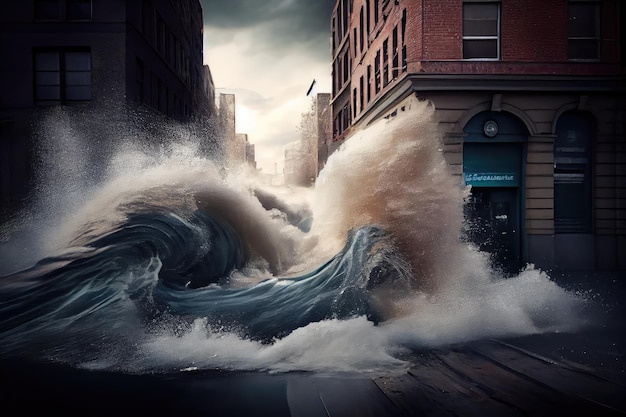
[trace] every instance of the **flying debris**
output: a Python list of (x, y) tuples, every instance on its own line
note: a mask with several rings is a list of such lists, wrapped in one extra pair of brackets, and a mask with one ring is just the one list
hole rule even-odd
[(308, 90), (307, 91), (306, 96), (310, 96), (313, 91), (316, 84), (316, 80), (314, 78)]

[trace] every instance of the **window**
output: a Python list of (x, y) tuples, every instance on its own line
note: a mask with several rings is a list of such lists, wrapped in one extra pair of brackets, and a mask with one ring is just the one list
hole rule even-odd
[(342, 85), (350, 79), (350, 69), (351, 63), (349, 50), (346, 50), (346, 51), (343, 58), (343, 76)]
[(166, 46), (167, 32), (165, 22), (160, 14), (157, 11), (156, 16), (156, 48), (160, 55), (164, 57), (166, 53)]
[(53, 20), (69, 20), (73, 21), (80, 20), (91, 20), (92, 16), (92, 4), (91, 0), (34, 0), (34, 16), (35, 20), (42, 20), (46, 21)]
[(398, 38), (398, 28), (397, 26), (393, 28), (392, 43), (393, 58), (392, 67), (392, 79), (396, 79), (398, 77), (399, 69), (399, 61)]
[(334, 52), (336, 48), (337, 42), (336, 38), (337, 34), (336, 27), (336, 18), (337, 17), (333, 16), (332, 21), (332, 26), (331, 24), (332, 30), (331, 38), (332, 40), (332, 51)]
[(34, 5), (34, 16), (35, 20), (62, 20), (62, 5), (60, 1), (56, 0), (35, 0)]
[(600, 9), (599, 2), (581, 2), (569, 1), (568, 47), (568, 58), (572, 60), (595, 60), (599, 59), (600, 41)]
[(371, 91), (372, 71), (372, 67), (373, 66), (369, 65), (367, 67), (367, 102), (369, 103), (371, 100)]
[(379, 0), (374, 0), (374, 25), (375, 27), (378, 23), (379, 19)]
[(374, 75), (375, 79), (374, 81), (376, 94), (380, 92), (381, 86), (381, 82), (380, 63), (380, 59), (381, 55), (379, 49), (376, 54), (374, 64)]
[(89, 50), (67, 49), (42, 49), (34, 51), (35, 101), (38, 105), (48, 105), (60, 104), (73, 101), (86, 101), (91, 100), (91, 54)]
[(338, 90), (338, 86), (337, 79), (338, 73), (337, 66), (338, 68), (338, 63), (339, 62), (335, 61), (333, 66), (332, 77), (332, 89), (333, 97), (337, 96)]
[(383, 65), (383, 86), (387, 86), (389, 82), (389, 54), (388, 56), (389, 45), (388, 38), (384, 40), (382, 49), (383, 51), (382, 59)]
[(554, 149), (554, 221), (555, 233), (590, 233), (592, 222), (591, 152), (591, 146), (594, 127), (594, 119), (588, 113), (577, 111), (566, 112), (558, 119)]
[(333, 134), (335, 138), (343, 134), (349, 127), (351, 123), (351, 111), (349, 102), (344, 105), (344, 106), (339, 112), (335, 120), (335, 126)]
[(360, 50), (361, 54), (362, 52), (365, 48), (365, 36), (364, 19), (365, 21), (364, 15), (365, 11), (364, 6), (362, 6), (360, 12), (360, 24), (359, 28), (360, 32)]
[(66, 0), (66, 16), (67, 20), (91, 20), (92, 16), (92, 7), (91, 0)]
[(500, 3), (491, 2), (489, 3), (463, 3), (463, 59), (488, 60), (495, 60), (499, 59)]
[(150, 43), (154, 43), (155, 33), (155, 12), (151, 4), (148, 0), (143, 0), (142, 5), (141, 14), (142, 12), (142, 32), (144, 36)]
[(362, 112), (364, 109), (364, 77), (362, 76), (360, 77), (359, 90), (359, 110)]
[(91, 100), (91, 54), (88, 52), (64, 52), (64, 58), (63, 62), (65, 65), (65, 101), (78, 101)]
[(406, 9), (403, 9), (401, 25), (401, 34), (402, 56), (402, 72), (406, 72), (407, 70), (407, 53), (405, 41), (406, 28), (407, 18), (407, 13)]
[(341, 9), (342, 19), (342, 23), (340, 33), (340, 39), (343, 39), (345, 33), (346, 35), (346, 32), (349, 36), (349, 32), (347, 33), (348, 28), (349, 24), (350, 11), (349, 10), (348, 0), (343, 0), (342, 3)]
[(367, 24), (366, 29), (368, 36), (371, 31), (371, 7), (370, 0), (366, 0), (366, 26)]

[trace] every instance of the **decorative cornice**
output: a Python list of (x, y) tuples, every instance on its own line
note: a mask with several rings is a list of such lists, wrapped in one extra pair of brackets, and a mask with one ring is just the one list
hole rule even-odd
[(541, 92), (562, 93), (591, 93), (622, 94), (626, 89), (626, 76), (587, 76), (535, 75), (485, 74), (431, 74), (409, 73), (392, 85), (360, 114), (353, 121), (353, 126), (366, 126), (382, 117), (396, 104), (411, 94), (415, 94), (419, 96), (420, 92), (450, 91), (455, 92), (491, 92), (495, 94), (490, 105), (498, 107), (498, 94), (505, 92), (512, 92), (535, 93)]

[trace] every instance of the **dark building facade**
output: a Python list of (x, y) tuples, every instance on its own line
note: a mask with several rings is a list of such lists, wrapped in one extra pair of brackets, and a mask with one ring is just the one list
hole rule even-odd
[(196, 0), (29, 0), (3, 5), (0, 20), (0, 146), (0, 157), (2, 208), (13, 206), (23, 198), (32, 180), (34, 151), (47, 137), (38, 127), (42, 118), (61, 113), (101, 153), (106, 153), (107, 141), (121, 140), (124, 135), (141, 136), (164, 120), (185, 123), (205, 120), (215, 113), (214, 87), (209, 68), (203, 64), (203, 22), (201, 4)]
[(483, 249), (493, 254), (494, 262), (506, 270), (515, 272), (528, 263), (549, 270), (626, 269), (626, 146), (624, 126), (624, 45), (620, 43), (625, 6), (618, 0), (577, 1), (502, 0), (498, 1), (426, 0), (338, 0), (332, 18), (333, 95), (331, 99), (334, 141), (340, 143), (375, 120), (392, 115), (409, 95), (432, 102), (443, 136), (443, 150), (451, 173), (472, 188), (464, 207), (470, 228), (469, 237)]

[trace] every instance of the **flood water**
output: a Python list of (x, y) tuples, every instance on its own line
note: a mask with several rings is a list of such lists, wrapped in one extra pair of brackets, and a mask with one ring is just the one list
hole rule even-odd
[(588, 301), (586, 295), (561, 288), (548, 274), (529, 265), (517, 275), (504, 277), (490, 267), (488, 256), (463, 239), (463, 200), (468, 191), (444, 161), (440, 136), (429, 104), (411, 99), (394, 117), (382, 120), (349, 140), (330, 157), (312, 189), (268, 185), (259, 175), (243, 167), (232, 167), (224, 174), (220, 159), (200, 156), (193, 139), (171, 140), (154, 152), (127, 140), (109, 150), (98, 175), (89, 175), (88, 147), (73, 130), (58, 121), (54, 126), (53, 148), (63, 152), (41, 152), (45, 169), (39, 176), (38, 190), (28, 210), (3, 225), (0, 272), (0, 356), (56, 361), (77, 368), (139, 374), (193, 370), (314, 371), (352, 371), (362, 373), (404, 372), (403, 352), (495, 337), (575, 331), (589, 324), (581, 312)]

